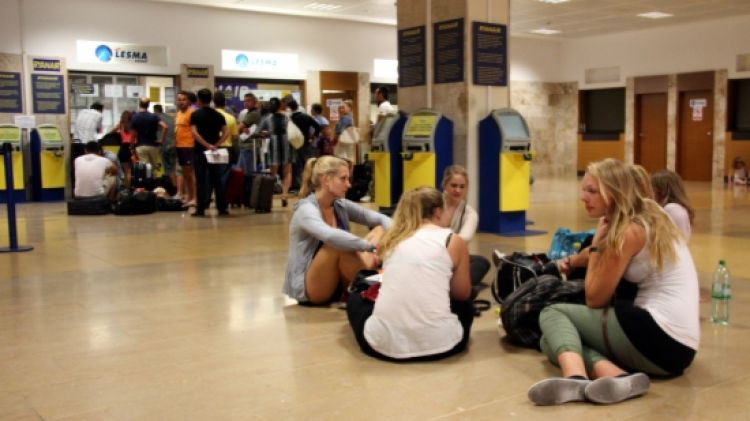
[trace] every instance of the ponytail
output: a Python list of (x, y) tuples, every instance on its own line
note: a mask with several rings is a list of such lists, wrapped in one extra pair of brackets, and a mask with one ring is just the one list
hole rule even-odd
[(306, 161), (303, 171), (301, 184), (300, 188), (299, 193), (300, 198), (303, 198), (310, 194), (313, 190), (312, 180), (313, 168), (318, 159), (317, 157), (312, 157)]

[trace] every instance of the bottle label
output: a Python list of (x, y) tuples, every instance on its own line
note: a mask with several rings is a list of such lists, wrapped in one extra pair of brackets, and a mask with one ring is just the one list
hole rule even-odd
[(712, 298), (721, 299), (727, 299), (731, 298), (731, 286), (727, 285), (719, 284), (718, 283), (713, 285), (712, 292)]

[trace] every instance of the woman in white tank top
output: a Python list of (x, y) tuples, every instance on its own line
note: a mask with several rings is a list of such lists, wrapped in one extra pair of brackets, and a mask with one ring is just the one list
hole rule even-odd
[[(592, 244), (578, 259), (568, 261), (565, 268), (584, 260), (587, 267), (585, 279), (585, 304), (555, 304), (545, 308), (538, 317), (542, 335), (540, 346), (551, 362), (561, 368), (563, 377), (548, 378), (534, 384), (528, 391), (529, 400), (539, 405), (552, 405), (575, 401), (588, 401), (603, 404), (615, 403), (647, 393), (650, 385), (649, 376), (679, 376), (693, 361), (700, 339), (697, 274), (683, 235), (655, 201), (643, 195), (633, 172), (629, 166), (612, 158), (590, 164), (582, 181), (582, 199), (589, 217), (599, 218)], [(637, 284), (638, 291), (634, 302), (612, 302), (613, 295), (621, 279)]]
[(373, 357), (390, 360), (439, 359), (459, 352), (466, 348), (474, 315), (473, 306), (469, 299), (471, 291), (468, 253), (465, 241), (440, 224), (443, 211), (443, 196), (438, 190), (424, 187), (404, 193), (394, 214), (393, 224), (382, 238), (378, 251), (384, 259), (382, 281), (376, 303), (366, 302), (359, 293), (351, 293), (347, 305), (347, 313), (356, 338), (363, 352)]

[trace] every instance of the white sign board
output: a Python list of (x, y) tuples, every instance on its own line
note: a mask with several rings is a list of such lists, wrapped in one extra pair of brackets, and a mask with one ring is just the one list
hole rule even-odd
[(291, 73), (298, 71), (298, 54), (290, 54), (259, 52), (231, 50), (222, 50), (222, 70), (229, 70), (249, 72), (268, 72)]
[(105, 64), (129, 64), (161, 66), (168, 66), (168, 51), (166, 46), (151, 46), (101, 41), (91, 41), (77, 40), (77, 58), (79, 62)]

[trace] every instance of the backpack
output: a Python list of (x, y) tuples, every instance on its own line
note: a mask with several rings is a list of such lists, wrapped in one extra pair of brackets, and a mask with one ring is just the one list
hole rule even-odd
[(549, 258), (543, 253), (530, 254), (519, 252), (514, 252), (510, 256), (495, 254), (494, 261), (496, 268), (496, 275), (495, 280), (491, 286), (492, 295), (499, 304), (503, 304), (505, 299), (525, 282), (542, 274), (547, 273), (559, 276), (560, 275), (555, 262), (551, 262)]
[(540, 349), (541, 331), (539, 325), (539, 316), (542, 310), (549, 305), (559, 303), (585, 304), (584, 284), (582, 280), (563, 281), (559, 276), (545, 274), (540, 276), (529, 279), (506, 297), (502, 304), (500, 316), (507, 340), (513, 344), (524, 347)]

